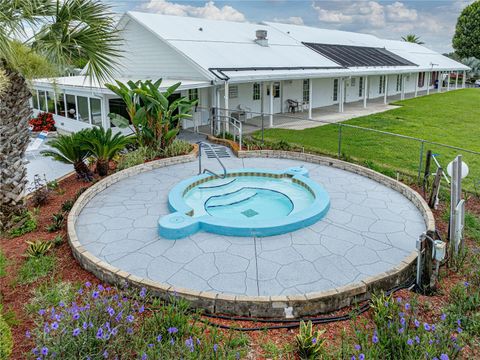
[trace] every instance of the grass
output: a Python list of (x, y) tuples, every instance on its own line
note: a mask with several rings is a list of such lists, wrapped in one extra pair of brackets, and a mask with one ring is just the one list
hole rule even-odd
[(23, 284), (31, 283), (35, 281), (40, 278), (44, 277), (50, 273), (53, 269), (55, 265), (55, 258), (52, 256), (41, 256), (39, 257), (28, 258), (21, 267), (18, 274), (18, 281)]
[(478, 243), (480, 243), (480, 218), (474, 214), (470, 212), (466, 212), (465, 215), (465, 235), (470, 238), (474, 240)]
[[(343, 122), (346, 124), (375, 129), (437, 142), (480, 152), (480, 143), (478, 139), (478, 131), (480, 124), (480, 89), (464, 89), (460, 90), (395, 102), (402, 107), (385, 112), (357, 118)], [(376, 166), (415, 175), (419, 166), (421, 144), (417, 141), (409, 140), (355, 128), (342, 127), (342, 146), (341, 151), (344, 157), (363, 164), (367, 161), (371, 168)], [(303, 130), (269, 129), (265, 131), (265, 139), (273, 141), (284, 140), (313, 152), (334, 156), (338, 155), (338, 123)], [(470, 174), (464, 181), (465, 187), (473, 191), (475, 182), (479, 188), (480, 177), (480, 155), (464, 153), (464, 161), (470, 166)], [(445, 167), (459, 151), (440, 146), (425, 144), (425, 151), (429, 149), (438, 154), (438, 160)]]
[(3, 252), (0, 248), (0, 277), (2, 277), (6, 275), (7, 259)]
[(76, 292), (80, 286), (64, 281), (57, 282), (53, 279), (38, 286), (33, 292), (33, 296), (29, 303), (26, 306), (26, 310), (31, 314), (37, 313), (41, 309), (45, 309), (58, 306), (62, 302), (69, 304), (74, 300), (77, 294)]

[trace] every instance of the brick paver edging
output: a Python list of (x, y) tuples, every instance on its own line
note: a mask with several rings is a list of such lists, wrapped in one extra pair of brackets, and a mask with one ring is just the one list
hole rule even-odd
[[(111, 265), (89, 253), (79, 242), (75, 229), (75, 223), (84, 206), (97, 194), (116, 182), (134, 175), (158, 168), (176, 164), (194, 161), (196, 157), (196, 150), (190, 154), (151, 162), (126, 169), (105, 178), (86, 190), (75, 203), (68, 217), (68, 240), (74, 256), (84, 268), (105, 282), (120, 285), (126, 282), (138, 288), (144, 287), (156, 296), (166, 300), (174, 294), (189, 301), (193, 307), (204, 309), (209, 312), (231, 314), (246, 316), (277, 317), (285, 317), (285, 308), (292, 308), (294, 316), (299, 317), (329, 312), (369, 299), (373, 291), (389, 289), (406, 281), (414, 274), (417, 256), (415, 250), (396, 266), (389, 270), (358, 282), (335, 288), (330, 290), (300, 295), (274, 296), (242, 296), (192, 290), (173, 286), (133, 275)], [(423, 198), (407, 186), (379, 173), (357, 165), (335, 159), (310, 154), (282, 151), (262, 150), (260, 151), (239, 151), (239, 157), (257, 157), (293, 159), (337, 168), (367, 177), (393, 189), (407, 197), (421, 212), (428, 230), (435, 230), (435, 224), (433, 215)]]

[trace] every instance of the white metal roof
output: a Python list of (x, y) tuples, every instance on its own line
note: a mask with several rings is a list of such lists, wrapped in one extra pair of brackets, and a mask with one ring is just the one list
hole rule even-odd
[[(93, 81), (87, 76), (81, 75), (79, 76), (72, 76), (52, 78), (34, 79), (34, 85), (38, 88), (56, 88), (60, 90), (64, 90), (73, 89), (90, 92), (113, 94), (109, 89), (102, 85), (95, 79)], [(164, 79), (161, 84), (160, 89), (165, 90), (169, 87), (181, 81), (180, 91), (181, 90), (206, 87), (210, 86), (210, 82), (206, 81), (188, 80)], [(124, 83), (133, 79), (125, 78), (118, 78), (117, 80)], [(113, 79), (110, 83), (116, 83)], [(143, 81), (148, 79), (139, 79)], [(157, 79), (149, 79), (156, 81)]]

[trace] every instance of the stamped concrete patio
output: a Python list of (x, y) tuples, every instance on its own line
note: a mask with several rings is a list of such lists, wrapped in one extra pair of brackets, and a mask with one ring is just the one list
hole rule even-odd
[[(85, 249), (97, 257), (116, 267), (143, 278), (189, 289), (236, 295), (290, 295), (325, 290), (352, 283), (393, 268), (415, 249), (415, 240), (425, 229), (425, 223), (419, 210), (405, 197), (393, 190), (365, 177), (334, 168), (300, 161), (281, 159), (249, 158), (241, 159), (233, 157), (223, 160), (228, 169), (247, 167), (254, 168), (282, 169), (302, 165), (309, 169), (310, 176), (327, 190), (331, 198), (331, 207), (326, 217), (312, 226), (284, 235), (262, 238), (231, 237), (201, 232), (181, 240), (166, 240), (157, 236), (157, 223), (160, 216), (168, 214), (167, 197), (170, 189), (179, 181), (197, 174), (199, 163), (193, 162), (168, 166), (130, 177), (112, 185), (94, 197), (82, 211), (76, 225), (78, 239)], [(208, 158), (204, 166), (216, 171), (219, 164)]]

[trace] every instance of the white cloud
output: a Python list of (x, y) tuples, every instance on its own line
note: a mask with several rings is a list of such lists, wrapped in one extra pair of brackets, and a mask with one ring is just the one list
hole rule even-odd
[(275, 17), (273, 20), (273, 21), (281, 23), (284, 23), (296, 25), (304, 25), (304, 22), (302, 17), (296, 16), (290, 16), (292, 17), (284, 18), (279, 18)]
[(413, 22), (417, 20), (418, 14), (416, 10), (407, 8), (402, 2), (397, 2), (390, 4), (386, 6), (386, 16), (387, 20), (395, 22)]
[(214, 1), (206, 1), (203, 6), (195, 6), (176, 3), (165, 0), (150, 0), (146, 3), (141, 5), (140, 9), (148, 11), (167, 15), (186, 16), (198, 17), (215, 20), (225, 20), (242, 22), (246, 20), (245, 15), (231, 6), (227, 5), (220, 7), (215, 5)]

